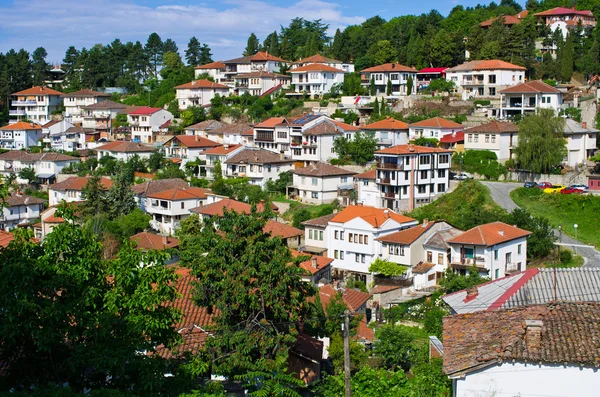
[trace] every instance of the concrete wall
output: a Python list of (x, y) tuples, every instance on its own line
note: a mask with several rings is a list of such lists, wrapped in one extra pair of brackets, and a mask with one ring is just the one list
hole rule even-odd
[(507, 177), (508, 180), (515, 180), (521, 182), (533, 181), (538, 182), (549, 182), (553, 184), (561, 184), (567, 186), (573, 184), (587, 184), (587, 174), (584, 172), (577, 173), (573, 172), (562, 175), (537, 174), (521, 171), (514, 171), (512, 172), (508, 172)]

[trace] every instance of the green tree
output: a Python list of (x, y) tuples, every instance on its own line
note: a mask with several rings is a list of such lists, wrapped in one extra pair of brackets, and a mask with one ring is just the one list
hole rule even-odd
[(131, 212), (136, 206), (133, 192), (131, 189), (133, 178), (133, 172), (128, 170), (129, 167), (123, 166), (119, 172), (112, 179), (113, 183), (106, 195), (106, 201), (108, 209), (108, 212), (113, 219)]
[(346, 73), (344, 76), (344, 81), (342, 85), (342, 91), (343, 95), (348, 96), (352, 96), (364, 93), (364, 89), (361, 84), (361, 79), (359, 73)]
[(574, 60), (574, 56), (573, 39), (572, 34), (568, 33), (566, 39), (565, 44), (561, 52), (561, 77), (562, 81), (569, 82), (573, 73)]
[(393, 62), (397, 60), (398, 52), (394, 47), (389, 40), (380, 40), (368, 50), (367, 56), (370, 56), (376, 64), (383, 64)]
[(189, 66), (199, 66), (200, 64), (199, 62), (200, 58), (201, 44), (195, 36), (190, 39), (187, 48), (185, 52), (185, 58)]
[(209, 46), (205, 43), (200, 47), (199, 60), (198, 58), (199, 65), (204, 65), (213, 62), (211, 50)]
[(365, 133), (357, 132), (352, 140), (350, 140), (345, 137), (337, 137), (334, 141), (334, 149), (339, 158), (349, 158), (354, 162), (358, 164), (363, 165), (374, 159), (374, 154), (377, 149), (378, 142), (374, 135), (374, 133), (370, 132)]
[(163, 53), (173, 53), (178, 54), (179, 50), (177, 44), (171, 39), (169, 38), (164, 41), (163, 46)]
[(461, 275), (452, 271), (452, 269), (447, 269), (446, 273), (440, 282), (440, 284), (444, 289), (446, 293), (450, 293), (458, 291), (472, 287), (483, 283), (489, 281), (489, 279), (481, 276), (478, 269), (474, 266), (468, 269), (468, 275)]
[(372, 74), (370, 81), (370, 94), (371, 96), (375, 96), (376, 94), (376, 89), (374, 76)]
[(38, 85), (44, 85), (47, 78), (50, 70), (50, 66), (46, 60), (48, 54), (44, 47), (37, 47), (32, 54), (33, 80), (33, 84)]
[(545, 258), (551, 253), (556, 239), (553, 229), (546, 218), (534, 217), (527, 211), (516, 207), (508, 216), (504, 222), (532, 232), (527, 241), (527, 254), (530, 260), (536, 259)]
[(18, 175), (20, 179), (26, 180), (28, 184), (31, 184), (32, 182), (37, 180), (36, 174), (34, 169), (30, 167), (25, 167), (27, 168), (23, 168), (20, 170)]
[(551, 109), (540, 109), (538, 114), (525, 117), (519, 124), (519, 139), (515, 149), (516, 161), (521, 169), (525, 169), (535, 173), (547, 173), (560, 164), (567, 153), (566, 147), (566, 143), (563, 137), (563, 133), (565, 122), (561, 117), (555, 116)]
[(454, 90), (455, 86), (454, 82), (441, 78), (437, 79), (432, 80), (427, 88), (428, 91), (443, 92), (450, 92)]
[(376, 117), (380, 115), (380, 108), (379, 103), (377, 98), (376, 98), (373, 104), (373, 109), (372, 113), (374, 117)]
[(304, 208), (302, 208), (297, 211), (294, 212), (293, 217), (292, 225), (297, 228), (301, 228), (304, 229), (302, 222), (312, 219), (313, 217), (311, 213), (308, 209)]
[(410, 75), (409, 75), (406, 86), (407, 94), (407, 95), (411, 95), (413, 94), (414, 82), (413, 77)]
[(369, 267), (369, 272), (382, 275), (388, 277), (395, 276), (399, 276), (406, 273), (407, 267), (402, 265), (379, 258), (376, 258)]
[(429, 62), (434, 66), (442, 67), (443, 66), (452, 65), (454, 60), (456, 49), (455, 43), (452, 39), (452, 36), (448, 32), (443, 29), (440, 29), (431, 40), (429, 52)]
[(406, 371), (410, 369), (411, 363), (414, 357), (415, 353), (413, 346), (414, 338), (414, 332), (411, 327), (390, 325), (386, 325), (377, 329), (376, 334), (376, 341), (374, 344), (374, 352), (377, 356), (382, 358), (388, 368), (393, 369), (401, 368)]
[(176, 178), (185, 179), (186, 177), (185, 172), (181, 169), (179, 164), (169, 162), (161, 168), (155, 175), (155, 179), (159, 180), (160, 179), (169, 179)]
[(259, 41), (257, 37), (254, 33), (251, 33), (247, 41), (247, 44), (245, 49), (243, 53), (244, 56), (250, 56), (256, 54), (259, 50), (259, 45), (260, 47)]
[(93, 216), (107, 212), (108, 207), (106, 199), (107, 194), (107, 190), (101, 182), (101, 177), (97, 175), (91, 175), (82, 190), (82, 199), (83, 201), (80, 207), (83, 218), (93, 217)]
[(162, 167), (165, 160), (164, 156), (162, 152), (158, 150), (154, 150), (148, 159), (147, 164), (148, 162), (148, 168), (150, 172), (154, 172), (161, 168)]
[(390, 96), (391, 94), (392, 96), (392, 86), (391, 79), (388, 79), (386, 87), (386, 95)]
[(162, 40), (158, 34), (154, 32), (155, 33), (150, 34), (144, 49), (147, 55), (150, 60), (151, 70), (152, 75), (157, 79), (158, 75), (159, 65), (162, 65), (163, 59), (163, 44)]

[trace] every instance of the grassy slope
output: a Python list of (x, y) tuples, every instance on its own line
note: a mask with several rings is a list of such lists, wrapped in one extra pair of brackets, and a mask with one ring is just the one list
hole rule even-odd
[(587, 244), (593, 245), (600, 248), (600, 233), (598, 233), (598, 214), (600, 214), (600, 197), (589, 195), (579, 195), (545, 194), (539, 189), (533, 189), (519, 188), (510, 193), (516, 204), (530, 212), (533, 215), (547, 218), (553, 227), (562, 226), (563, 232), (572, 237), (575, 237), (575, 231), (574, 224), (578, 224), (577, 235), (577, 239)]

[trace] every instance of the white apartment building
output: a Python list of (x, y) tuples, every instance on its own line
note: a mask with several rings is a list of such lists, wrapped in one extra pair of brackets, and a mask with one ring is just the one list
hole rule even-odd
[(156, 140), (156, 134), (160, 131), (162, 126), (168, 123), (173, 119), (173, 115), (169, 112), (161, 108), (139, 107), (127, 115), (128, 122), (131, 127), (131, 138), (133, 142), (148, 143), (154, 143)]
[(222, 97), (230, 95), (230, 88), (226, 85), (206, 80), (193, 80), (193, 81), (175, 87), (176, 91), (176, 98), (178, 102), (179, 110), (185, 110), (189, 107), (210, 105), (212, 99), (218, 95)]
[(180, 227), (180, 222), (185, 219), (190, 215), (190, 209), (203, 206), (206, 202), (207, 197), (203, 188), (189, 187), (187, 188), (178, 188), (155, 193), (147, 195), (147, 205), (145, 210), (152, 218), (150, 222), (150, 226), (162, 234), (173, 235), (176, 229)]
[(190, 126), (184, 128), (185, 135), (197, 135), (208, 139), (208, 133), (215, 129), (219, 129), (227, 124), (216, 120), (209, 119)]
[(524, 82), (526, 68), (503, 61), (499, 60), (473, 60), (448, 69), (446, 69), (446, 79), (453, 82), (456, 86), (458, 92), (462, 94), (463, 99), (482, 97), (498, 97), (500, 91), (508, 87)]
[(205, 161), (205, 165), (202, 167), (205, 171), (205, 179), (212, 180), (216, 177), (213, 173), (214, 166), (218, 161), (222, 166), (222, 177), (224, 177), (226, 168), (224, 164), (226, 160), (244, 150), (244, 145), (232, 145), (226, 144), (220, 146), (214, 147), (206, 150), (201, 154), (199, 158)]
[(52, 112), (60, 110), (63, 100), (62, 93), (47, 87), (39, 86), (34, 87), (21, 91), (12, 94), (13, 98), (10, 106), (14, 108), (9, 110), (10, 123), (14, 123), (24, 118), (35, 123), (44, 124), (48, 122), (52, 119)]
[(446, 135), (451, 135), (464, 130), (463, 125), (450, 120), (438, 117), (420, 121), (409, 125), (409, 133), (410, 139), (425, 138), (434, 138), (439, 140)]
[(81, 127), (72, 126), (63, 132), (52, 136), (52, 148), (55, 150), (74, 151), (94, 148), (98, 145), (99, 133), (92, 129), (85, 129)]
[(292, 160), (263, 149), (251, 148), (245, 148), (225, 161), (223, 168), (227, 177), (248, 177), (250, 183), (264, 187), (266, 182), (270, 180), (277, 180), (281, 172), (291, 171), (293, 168), (294, 161)]
[[(416, 93), (417, 89), (417, 75), (418, 71), (414, 68), (396, 63), (388, 63), (367, 68), (361, 71), (361, 85), (366, 88), (370, 89), (372, 79), (375, 86), (375, 95), (387, 95), (387, 87), (388, 81), (391, 81), (391, 92), (392, 96), (409, 95)], [(413, 82), (411, 93), (407, 91), (407, 84), (410, 78)]]
[(220, 81), (221, 83), (229, 85), (233, 88), (234, 86), (233, 76), (240, 74), (249, 73), (257, 71), (264, 71), (274, 73), (278, 73), (283, 65), (289, 64), (289, 62), (266, 52), (259, 52), (253, 55), (222, 61), (225, 66), (225, 70), (224, 72), (225, 78)]
[(40, 215), (44, 207), (44, 200), (38, 198), (25, 195), (19, 192), (13, 192), (3, 200), (4, 206), (1, 210), (0, 215), (0, 230), (9, 231), (19, 226), (25, 226), (30, 224), (34, 220), (40, 218)]
[(322, 95), (330, 92), (333, 86), (343, 84), (345, 71), (322, 64), (309, 64), (304, 66), (292, 69), (288, 72), (292, 75), (292, 84), (294, 85), (296, 93), (303, 93), (305, 92), (312, 97), (316, 95)]
[(377, 207), (380, 201), (380, 194), (379, 189), (376, 183), (377, 170), (371, 170), (366, 172), (354, 175), (353, 178), (357, 196), (356, 201), (359, 204), (366, 206)]
[(145, 159), (149, 158), (155, 150), (152, 146), (144, 145), (140, 143), (124, 141), (117, 141), (113, 142), (110, 142), (104, 145), (95, 148), (99, 161), (102, 157), (109, 156), (113, 157), (119, 160), (125, 162), (135, 156)]
[(93, 129), (100, 133), (99, 138), (101, 139), (114, 140), (113, 122), (116, 118), (118, 114), (126, 109), (126, 105), (108, 100), (104, 100), (94, 104), (82, 107), (83, 117), (82, 127), (88, 129)]
[(513, 157), (513, 149), (517, 146), (519, 128), (515, 124), (508, 122), (493, 121), (476, 127), (469, 128), (464, 131), (465, 136), (464, 145), (465, 150), (488, 150), (494, 152), (501, 163)]
[[(72, 176), (61, 182), (50, 185), (48, 190), (49, 196), (49, 206), (52, 207), (57, 205), (64, 201), (68, 203), (71, 202), (78, 202), (83, 200), (82, 192), (90, 177), (84, 177)], [(102, 177), (100, 183), (106, 190), (110, 189), (112, 185), (112, 180)]]
[(226, 65), (221, 61), (216, 61), (204, 65), (196, 66), (194, 71), (194, 75), (195, 79), (199, 79), (199, 77), (205, 74), (213, 78), (215, 82), (225, 84), (226, 74), (225, 76)]
[(243, 135), (248, 132), (253, 133), (252, 126), (246, 123), (234, 123), (232, 124), (224, 124), (220, 127), (205, 131), (203, 136), (213, 141), (223, 144), (243, 144), (248, 145), (248, 141)]
[(42, 132), (43, 136), (42, 140), (45, 148), (51, 148), (55, 150), (62, 148), (62, 145), (60, 137), (66, 131), (70, 128), (75, 126), (74, 124), (64, 119), (61, 120), (53, 120), (47, 123), (42, 126)]
[(315, 162), (310, 165), (293, 171), (293, 185), (288, 188), (288, 196), (312, 204), (324, 204), (329, 203), (338, 198), (338, 189), (345, 187), (353, 188), (353, 181), (352, 176), (356, 173), (351, 171), (322, 162)]
[(531, 232), (500, 222), (494, 222), (475, 227), (447, 241), (451, 249), (450, 267), (465, 274), (471, 266), (475, 266), (481, 274), (494, 280), (516, 272), (524, 271), (526, 267), (527, 253), (527, 238)]
[(588, 158), (593, 156), (597, 150), (597, 136), (600, 131), (594, 128), (590, 128), (586, 122), (579, 123), (570, 118), (565, 120), (565, 127), (563, 131), (563, 135), (566, 139), (567, 143), (567, 149), (568, 153), (564, 161), (568, 166), (575, 167), (581, 164), (586, 164)]
[(309, 65), (310, 64), (321, 64), (337, 69), (344, 71), (346, 73), (350, 73), (354, 72), (354, 64), (350, 63), (345, 63), (341, 61), (325, 57), (320, 54), (316, 54), (306, 58), (304, 58), (292, 63), (291, 67), (292, 71), (293, 69)]
[(500, 95), (500, 107), (498, 116), (502, 119), (507, 118), (517, 115), (525, 116), (525, 115), (537, 113), (538, 109), (552, 109), (557, 115), (563, 104), (563, 93), (557, 89), (547, 84), (540, 80), (536, 80), (515, 85), (499, 91)]
[(444, 149), (410, 145), (400, 145), (378, 151), (375, 154), (377, 166), (377, 183), (380, 193), (380, 207), (398, 210), (406, 210), (410, 211), (419, 205), (429, 203), (448, 190), (449, 182), (449, 175), (452, 151)]
[(328, 215), (323, 216), (302, 222), (305, 233), (305, 240), (304, 238), (305, 245), (301, 247), (301, 251), (315, 254), (323, 256), (326, 256), (328, 250), (329, 244), (328, 234), (327, 230), (329, 221), (338, 214), (333, 213)]
[(167, 179), (148, 180), (140, 184), (134, 184), (131, 188), (134, 193), (136, 203), (141, 210), (146, 211), (146, 208), (150, 206), (148, 196), (156, 193), (163, 192), (168, 190), (188, 188), (190, 187), (188, 183), (182, 179), (176, 178), (171, 178)]
[(63, 94), (63, 98), (65, 110), (64, 114), (66, 119), (77, 125), (81, 125), (83, 122), (85, 114), (84, 107), (93, 105), (100, 102), (108, 100), (111, 95), (89, 89), (83, 89), (72, 93)]
[(43, 129), (41, 125), (20, 121), (0, 128), (0, 148), (4, 149), (13, 150), (29, 149), (31, 147), (40, 145), (39, 141), (43, 139)]
[(292, 78), (286, 75), (259, 70), (248, 73), (239, 74), (233, 77), (236, 95), (242, 95), (247, 91), (250, 95), (257, 96), (266, 95), (270, 94), (276, 90), (281, 88), (285, 89), (289, 88)]
[[(0, 175), (6, 177), (17, 174), (24, 168), (32, 168), (40, 182), (45, 183), (49, 183), (53, 182), (58, 174), (60, 174), (63, 168), (73, 163), (80, 162), (79, 158), (74, 157), (59, 153), (48, 152), (36, 153), (28, 153), (24, 151), (11, 151), (0, 154)], [(17, 177), (16, 183), (26, 183), (28, 182)]]
[(415, 219), (399, 214), (390, 210), (364, 206), (349, 206), (335, 215), (328, 223), (327, 231), (328, 247), (327, 257), (334, 258), (332, 265), (337, 276), (347, 277), (352, 275), (357, 279), (369, 284), (372, 278), (369, 269), (370, 264), (378, 257), (378, 248), (380, 244), (375, 240), (380, 236), (398, 231), (418, 224)]
[(218, 143), (202, 137), (200, 136), (179, 135), (171, 138), (162, 145), (162, 150), (165, 155), (165, 157), (170, 158), (182, 159), (182, 166), (185, 162), (194, 160), (200, 157), (205, 150), (219, 146)]
[(406, 123), (386, 115), (385, 119), (370, 124), (364, 125), (361, 128), (364, 132), (373, 133), (378, 142), (378, 148), (381, 149), (398, 145), (403, 145), (408, 144), (409, 125)]

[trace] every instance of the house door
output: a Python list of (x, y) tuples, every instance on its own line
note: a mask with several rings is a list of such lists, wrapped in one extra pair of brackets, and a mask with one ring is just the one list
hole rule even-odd
[(512, 263), (512, 253), (509, 252), (505, 254), (505, 265), (507, 266)]

